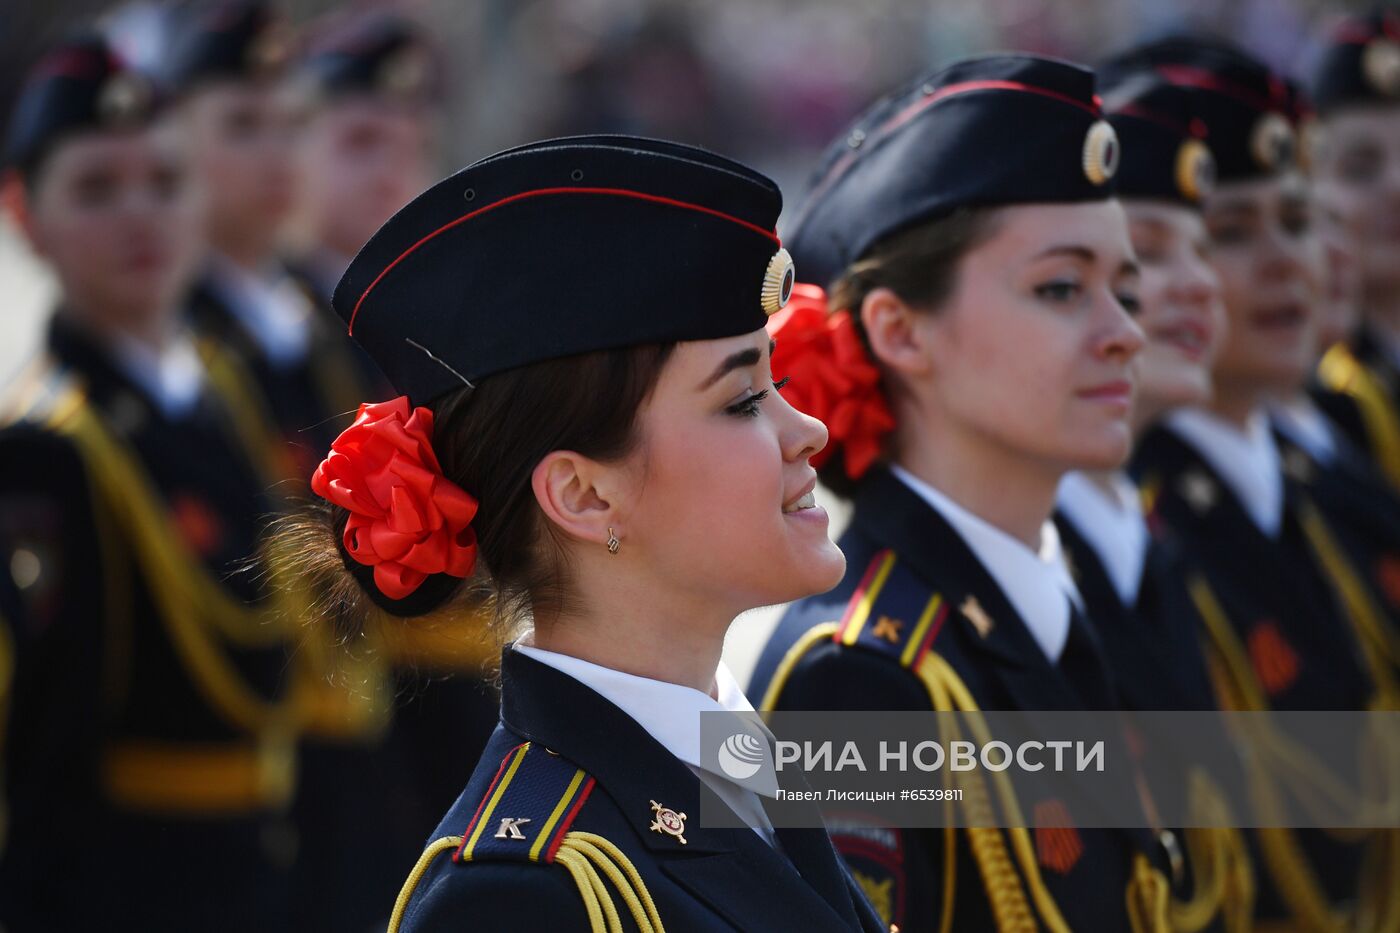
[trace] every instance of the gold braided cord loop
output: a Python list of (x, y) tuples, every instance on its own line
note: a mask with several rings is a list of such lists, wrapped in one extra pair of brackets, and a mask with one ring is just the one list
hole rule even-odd
[[(999, 930), (1036, 930), (1036, 922), (1020, 880), (1011, 862), (1000, 830), (992, 825), (970, 826), (966, 828), (972, 853), (979, 869)], [(1014, 793), (1005, 774), (999, 772), (992, 775), (1008, 822), (1014, 825), (1008, 830), (1033, 900), (1044, 924), (1053, 933), (1069, 933), (1069, 928), (1040, 876), (1032, 845)], [(920, 663), (917, 673), (928, 691), (936, 712), (962, 712), (966, 714), (976, 741), (985, 744), (990, 738), (979, 709), (962, 680), (939, 654), (929, 651)], [(970, 774), (964, 783), (964, 804), (970, 823), (992, 824), (992, 810), (985, 786), (980, 777)]]
[[(626, 855), (611, 842), (593, 833), (571, 832), (564, 837), (554, 860), (566, 870), (575, 884), (589, 919), (590, 933), (623, 933), (623, 926), (605, 877), (621, 897), (640, 933), (665, 933), (655, 904), (638, 871)], [(416, 888), (435, 858), (441, 854), (459, 848), (463, 842), (463, 836), (442, 837), (429, 845), (421, 855), (400, 891), (391, 916), (387, 933), (397, 933)]]
[[(1392, 873), (1367, 875), (1354, 913), (1333, 908), (1292, 830), (1285, 827), (1283, 789), (1286, 785), (1293, 797), (1316, 814), (1341, 812), (1355, 813), (1359, 790), (1347, 789), (1324, 765), (1289, 740), (1266, 727), (1250, 745), (1256, 752), (1246, 764), (1255, 812), (1265, 826), (1255, 830), (1266, 868), (1300, 930), (1309, 933), (1392, 930), (1396, 926), (1373, 925), (1373, 921), (1391, 921), (1400, 916), (1400, 888), (1394, 882), (1400, 836), (1396, 830), (1358, 830), (1332, 833), (1342, 838), (1371, 838), (1367, 861)], [(1271, 706), (1229, 621), (1209, 585), (1199, 576), (1188, 581), (1188, 590), (1205, 623), (1210, 641), (1208, 663), (1223, 708), (1266, 712)], [(1374, 825), (1387, 825), (1384, 816), (1395, 808), (1394, 776), (1400, 773), (1393, 745), (1385, 744), (1382, 786), (1361, 794), (1361, 811), (1367, 820), (1381, 820)]]
[(419, 883), (434, 859), (441, 853), (458, 848), (462, 842), (462, 836), (451, 836), (440, 838), (431, 843), (420, 856), (398, 894), (387, 929), (388, 933), (397, 933), (409, 902)]
[(1138, 852), (1133, 859), (1132, 876), (1125, 894), (1127, 911), (1133, 933), (1161, 933), (1169, 930), (1168, 905), (1170, 898), (1170, 886), (1164, 875), (1153, 867), (1145, 856)]
[(1192, 897), (1185, 901), (1173, 897), (1168, 909), (1173, 933), (1196, 933), (1208, 926), (1217, 914), (1221, 915), (1226, 933), (1246, 933), (1251, 929), (1254, 899), (1256, 891), (1253, 869), (1243, 835), (1231, 825), (1235, 822), (1219, 787), (1201, 770), (1193, 769), (1188, 778), (1189, 805), (1197, 825), (1183, 831), (1194, 882)]
[(653, 930), (657, 933), (663, 933), (664, 928), (655, 904), (639, 873), (629, 859), (611, 841), (592, 833), (574, 831), (567, 834), (561, 847), (576, 848), (596, 862), (605, 859), (610, 861), (609, 876), (623, 895), (635, 922), (642, 931)]
[(589, 916), (592, 933), (621, 933), (621, 922), (611, 896), (601, 878), (585, 856), (576, 851), (564, 850), (562, 846), (555, 860), (564, 865), (574, 879), (582, 897)]
[(1318, 558), (1324, 571), (1335, 587), (1362, 648), (1377, 693), (1370, 708), (1380, 710), (1394, 710), (1400, 707), (1400, 688), (1396, 685), (1395, 672), (1400, 665), (1400, 641), (1342, 549), (1324, 518), (1314, 505), (1307, 501), (1300, 510), (1299, 518), (1311, 548)]
[(1342, 344), (1336, 344), (1321, 359), (1318, 370), (1319, 379), (1327, 388), (1344, 393), (1356, 401), (1377, 463), (1384, 474), (1394, 486), (1400, 487), (1400, 420), (1389, 399), (1385, 386)]
[(291, 695), (270, 701), (258, 695), (244, 681), (217, 642), (218, 634), (234, 644), (264, 648), (287, 643), (288, 632), (276, 622), (279, 614), (263, 607), (248, 607), (232, 598), (179, 544), (177, 532), (170, 526), (147, 477), (129, 452), (105, 429), (80, 392), (74, 391), (58, 403), (48, 420), (49, 427), (74, 441), (102, 501), (114, 523), (123, 529), (147, 578), (161, 583), (150, 588), (173, 644), (197, 686), (214, 708), (238, 727), (255, 731), (270, 728), (284, 732), (293, 726), (294, 714)]

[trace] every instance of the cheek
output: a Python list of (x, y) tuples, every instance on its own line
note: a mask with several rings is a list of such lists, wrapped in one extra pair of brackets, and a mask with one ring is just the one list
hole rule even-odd
[(759, 552), (772, 548), (772, 534), (781, 531), (781, 503), (783, 483), (783, 462), (775, 440), (760, 423), (717, 417), (694, 420), (687, 429), (672, 425), (650, 435), (647, 454), (648, 474), (637, 516), (654, 546), (680, 550), (671, 556), (678, 570), (699, 562), (726, 574), (719, 568), (751, 564)]
[(120, 224), (112, 212), (65, 209), (43, 221), (36, 229), (45, 255), (61, 278), (81, 280), (96, 278), (116, 264), (121, 242)]
[(1043, 430), (1069, 392), (1077, 343), (1064, 321), (1041, 307), (989, 308), (974, 310), (977, 320), (965, 320), (953, 349), (958, 383), (949, 387), (951, 402), (995, 434), (1012, 429), (1019, 435)]

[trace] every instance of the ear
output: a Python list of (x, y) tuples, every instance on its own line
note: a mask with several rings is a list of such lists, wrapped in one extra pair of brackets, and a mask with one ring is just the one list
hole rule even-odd
[(623, 533), (617, 499), (617, 490), (613, 484), (615, 469), (572, 451), (553, 451), (543, 458), (532, 473), (532, 487), (538, 504), (551, 522), (571, 537), (584, 542), (606, 544), (611, 527), (620, 538)]
[(897, 294), (889, 288), (881, 287), (873, 290), (865, 296), (860, 308), (860, 316), (872, 351), (880, 363), (899, 374), (913, 376), (926, 374), (931, 365), (925, 344), (926, 336), (924, 329), (918, 326), (921, 315), (913, 309)]

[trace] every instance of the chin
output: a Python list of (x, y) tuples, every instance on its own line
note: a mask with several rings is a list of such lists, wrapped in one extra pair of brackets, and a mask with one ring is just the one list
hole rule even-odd
[(844, 554), (834, 543), (827, 542), (826, 546), (804, 559), (795, 562), (795, 571), (789, 580), (790, 592), (776, 601), (786, 602), (827, 592), (839, 584), (845, 573), (846, 561)]
[(1212, 388), (1208, 376), (1183, 374), (1181, 378), (1164, 380), (1160, 384), (1144, 385), (1140, 388), (1138, 406), (1145, 410), (1163, 412), (1178, 408), (1203, 406), (1209, 403), (1212, 396)]
[(1126, 422), (1091, 438), (1085, 438), (1083, 443), (1073, 449), (1068, 460), (1070, 470), (1113, 470), (1122, 467), (1131, 453), (1133, 440), (1131, 426)]

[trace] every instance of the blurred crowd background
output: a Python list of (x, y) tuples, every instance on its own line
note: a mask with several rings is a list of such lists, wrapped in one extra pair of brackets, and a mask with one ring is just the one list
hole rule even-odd
[[(865, 103), (921, 70), (978, 51), (1013, 49), (1089, 61), (1138, 40), (1184, 28), (1203, 29), (1233, 38), (1288, 74), (1306, 74), (1328, 21), (1367, 4), (1320, 0), (862, 0), (410, 0), (392, 6), (424, 23), (440, 41), (448, 72), (446, 111), (438, 154), (442, 174), (509, 145), (552, 135), (604, 131), (639, 133), (704, 145), (749, 162), (779, 181), (793, 205), (821, 148)], [(8, 113), (22, 76), (39, 53), (76, 24), (99, 18), (116, 23), (131, 54), (138, 58), (154, 44), (152, 6), (97, 0), (22, 1), (7, 4), (0, 39), (0, 113)], [(0, 227), (0, 281), (7, 309), (0, 323), (0, 385), (6, 381), (35, 346), (52, 291), (11, 229)], [(333, 0), (290, 0), (282, 5), (299, 25), (367, 6)]]

